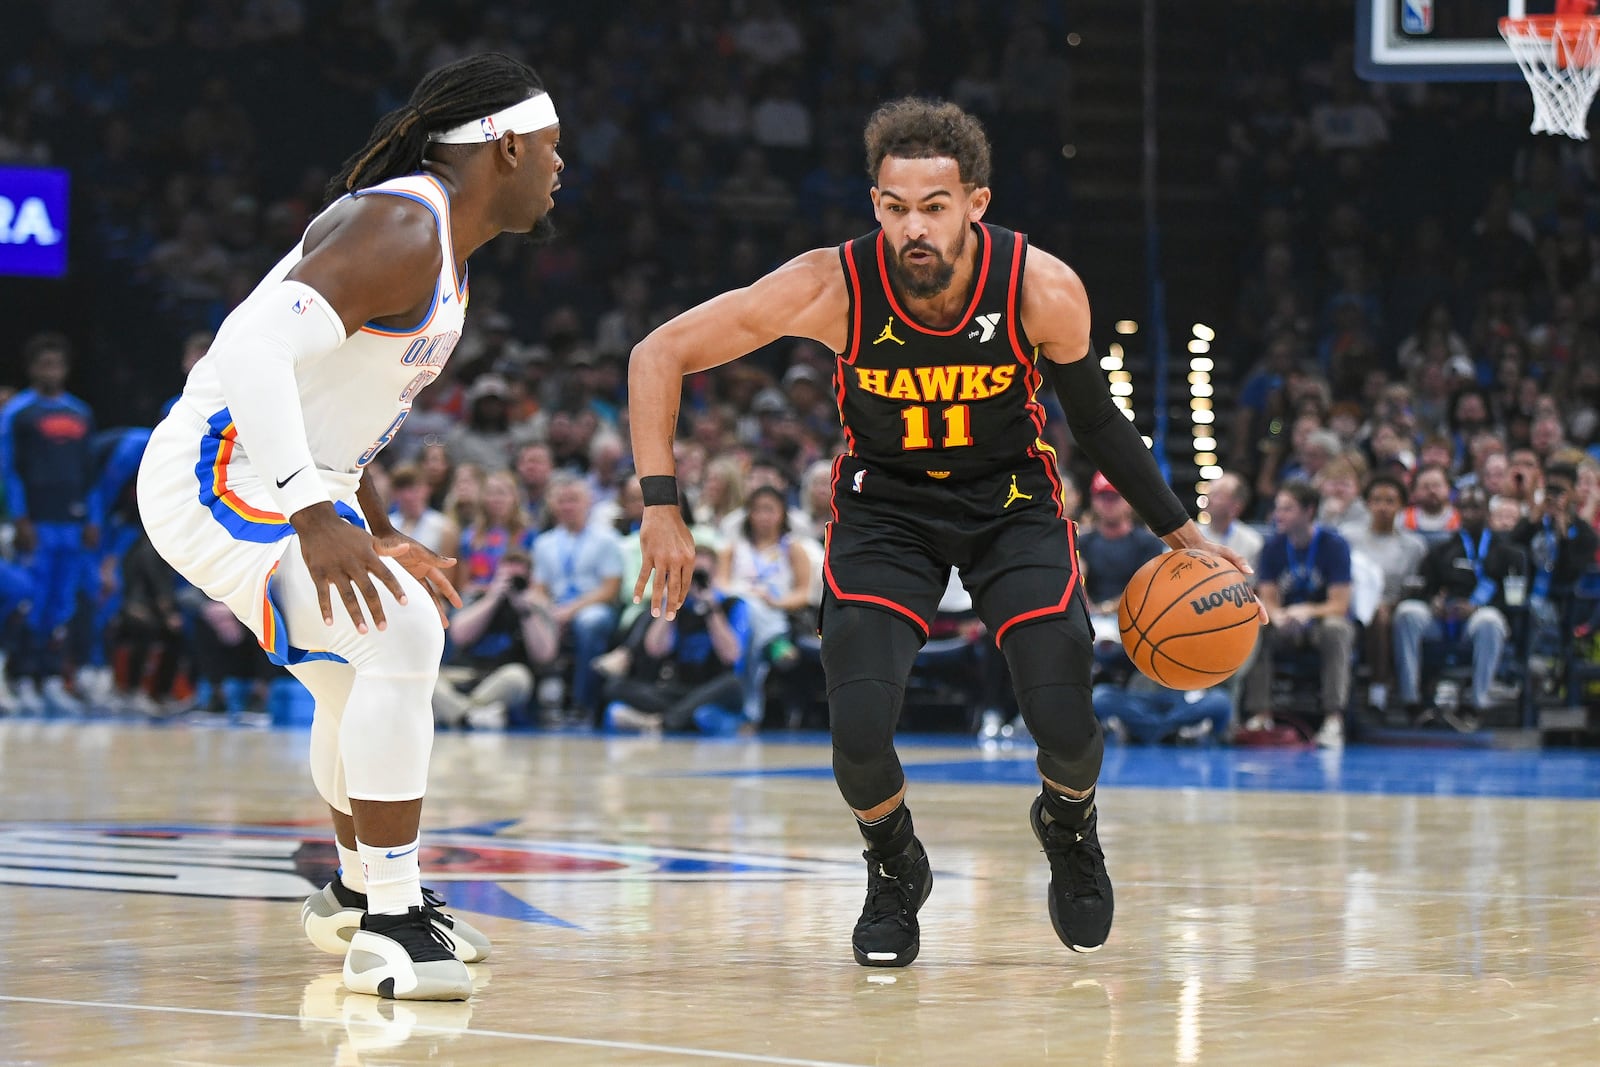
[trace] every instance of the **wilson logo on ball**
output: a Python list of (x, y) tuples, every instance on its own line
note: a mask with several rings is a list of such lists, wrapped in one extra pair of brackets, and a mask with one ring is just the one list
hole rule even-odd
[(1229, 604), (1236, 607), (1257, 601), (1255, 594), (1247, 583), (1237, 583), (1189, 602), (1195, 614), (1202, 615), (1225, 604)]

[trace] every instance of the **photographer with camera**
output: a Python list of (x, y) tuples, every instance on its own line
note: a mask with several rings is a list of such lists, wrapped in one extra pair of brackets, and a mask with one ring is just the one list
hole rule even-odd
[(742, 708), (741, 662), (749, 637), (749, 611), (743, 600), (725, 596), (711, 588), (711, 574), (717, 557), (709, 547), (698, 546), (688, 597), (674, 619), (640, 615), (622, 646), (596, 661), (596, 668), (610, 677), (605, 686), (606, 724), (611, 729), (653, 732), (661, 730), (682, 731), (696, 726), (705, 733), (731, 733), (746, 728)]
[(450, 645), (433, 696), (434, 719), (441, 726), (469, 725), (478, 729), (497, 729), (506, 726), (512, 709), (526, 705), (534, 689), (532, 664), (549, 662), (556, 654), (558, 631), (547, 598), (532, 584), (532, 560), (526, 552), (514, 548), (503, 555), (483, 593), (453, 615), (446, 635)]

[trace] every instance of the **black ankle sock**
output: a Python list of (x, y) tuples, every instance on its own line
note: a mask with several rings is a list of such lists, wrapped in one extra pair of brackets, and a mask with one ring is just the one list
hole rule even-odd
[(1083, 827), (1094, 813), (1095, 789), (1091, 786), (1086, 797), (1079, 801), (1065, 796), (1047, 785), (1042, 790), (1044, 801), (1043, 809), (1046, 823), (1058, 822), (1070, 828), (1077, 829)]
[(914, 833), (912, 817), (908, 805), (903, 803), (890, 813), (870, 823), (857, 819), (858, 828), (870, 849), (888, 855), (896, 855), (910, 846)]

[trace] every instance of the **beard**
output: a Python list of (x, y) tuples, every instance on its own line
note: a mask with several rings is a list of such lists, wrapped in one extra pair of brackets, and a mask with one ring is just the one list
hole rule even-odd
[[(931, 243), (917, 241), (909, 242), (889, 261), (890, 271), (897, 286), (913, 298), (924, 299), (934, 297), (948, 289), (952, 281), (956, 264), (964, 250), (966, 234), (964, 229), (962, 235), (947, 261)], [(904, 257), (913, 250), (925, 251), (933, 256), (933, 262), (918, 266), (909, 266)]]
[(539, 218), (528, 232), (522, 235), (524, 243), (535, 247), (547, 244), (554, 240), (559, 234), (559, 229), (552, 218), (550, 212)]

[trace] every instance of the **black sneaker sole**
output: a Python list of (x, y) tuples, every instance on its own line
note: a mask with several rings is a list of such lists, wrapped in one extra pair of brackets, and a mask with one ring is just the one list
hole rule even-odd
[[(917, 958), (920, 952), (920, 931), (906, 950), (890, 958), (873, 958), (852, 941), (852, 948), (855, 960), (860, 965), (866, 967), (896, 968), (907, 966)], [(931, 893), (932, 880), (931, 869), (925, 879), (923, 891), (917, 905), (918, 912)]]

